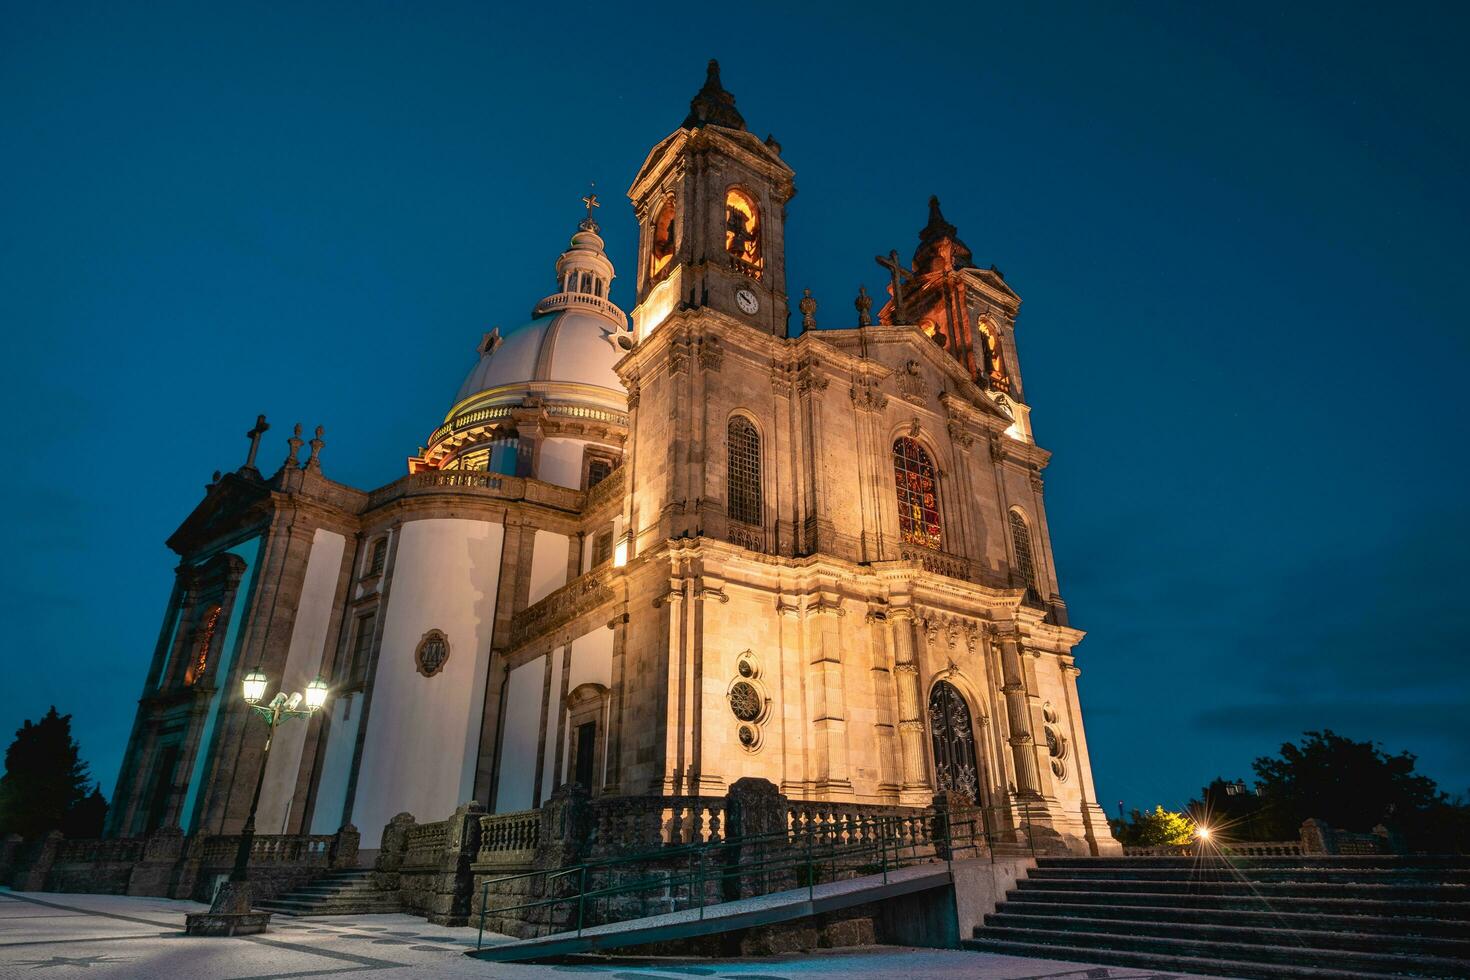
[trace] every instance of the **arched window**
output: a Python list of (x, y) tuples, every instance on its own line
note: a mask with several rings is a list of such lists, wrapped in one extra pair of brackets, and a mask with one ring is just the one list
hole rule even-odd
[(388, 545), (388, 539), (384, 537), (374, 542), (370, 555), (368, 575), (372, 576), (381, 575), (385, 567)]
[(1029, 589), (1035, 589), (1037, 585), (1036, 571), (1033, 555), (1031, 533), (1025, 517), (1017, 510), (1010, 510), (1009, 515), (1010, 529), (1015, 556), (1015, 572), (1020, 584)]
[(675, 209), (673, 197), (668, 197), (662, 204), (653, 222), (650, 239), (649, 258), (649, 280), (657, 279), (669, 266), (674, 253), (675, 239)]
[(905, 541), (936, 549), (940, 547), (942, 527), (940, 518), (936, 474), (931, 458), (917, 441), (908, 437), (901, 437), (893, 443), (895, 478), (901, 535)]
[(739, 188), (733, 187), (728, 190), (726, 199), (725, 248), (732, 267), (757, 280), (761, 279), (763, 266), (760, 219), (758, 208), (753, 198)]
[(973, 727), (970, 711), (958, 689), (946, 681), (940, 681), (932, 688), (929, 700), (929, 719), (935, 770), (935, 789), (964, 794), (973, 802), (978, 802), (978, 779)]
[(205, 611), (200, 623), (200, 628), (195, 641), (194, 654), (186, 673), (185, 684), (192, 685), (199, 683), (207, 670), (216, 628), (222, 609), (220, 605), (214, 604)]
[(743, 416), (734, 416), (729, 421), (727, 428), (728, 471), (727, 476), (727, 514), (730, 519), (752, 525), (763, 525), (762, 512), (760, 438), (754, 425)]

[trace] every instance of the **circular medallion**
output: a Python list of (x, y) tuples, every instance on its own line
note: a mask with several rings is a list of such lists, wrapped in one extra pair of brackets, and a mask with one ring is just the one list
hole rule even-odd
[(761, 697), (754, 685), (744, 681), (735, 684), (730, 690), (729, 699), (731, 710), (740, 721), (752, 722), (760, 716), (762, 709)]
[(756, 742), (756, 732), (750, 725), (741, 725), (738, 734), (739, 740), (744, 747), (749, 748), (753, 746)]
[(741, 288), (736, 291), (735, 296), (736, 301), (741, 311), (749, 315), (755, 314), (759, 309), (759, 302), (755, 293), (747, 288)]

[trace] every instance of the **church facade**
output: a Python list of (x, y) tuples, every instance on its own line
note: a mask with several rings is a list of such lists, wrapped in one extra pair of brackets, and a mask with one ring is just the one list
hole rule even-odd
[(792, 799), (923, 807), (943, 792), (986, 807), (993, 827), (1040, 829), (1079, 853), (1116, 851), (1093, 787), (1073, 652), (1083, 635), (1067, 623), (1046, 522), (1041, 474), (1049, 455), (1033, 441), (1015, 336), (1020, 299), (995, 268), (980, 269), (935, 200), (910, 265), (887, 256), (888, 295), (880, 310), (861, 292), (849, 327), (817, 329), (811, 296), (794, 302), (801, 329), (791, 331), (782, 224), (795, 181), (777, 143), (751, 134), (713, 65), (683, 124), (648, 153), (629, 191), (640, 234), (631, 317), (610, 300), (614, 272), (591, 208), (555, 265), (555, 286), (520, 327), (490, 332), (445, 418), (398, 481), (367, 491), (332, 481), (321, 469), (322, 433), (289, 436), (285, 461), (270, 476), (256, 465), (262, 417), (245, 467), (214, 478), (202, 502), (167, 542), (181, 557), (109, 818), (115, 837), (177, 824), (186, 832), (237, 833), (248, 812), (265, 737), (238, 697), (240, 677), (258, 665), (284, 691), (325, 676), (333, 692), (320, 717), (280, 728), (268, 759), (257, 822), (259, 833), (329, 833), (351, 822), (370, 851), (395, 813), (436, 821), (471, 799), (498, 813), (533, 809), (574, 781), (596, 795), (721, 795), (740, 777), (764, 777)]

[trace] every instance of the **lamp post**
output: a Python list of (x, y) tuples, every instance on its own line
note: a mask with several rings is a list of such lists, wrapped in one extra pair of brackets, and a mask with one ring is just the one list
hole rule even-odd
[[(230, 880), (236, 882), (248, 881), (248, 863), (255, 831), (255, 819), (276, 726), (283, 720), (295, 718), (309, 718), (317, 712), (325, 702), (328, 691), (327, 683), (319, 676), (307, 686), (305, 695), (297, 691), (289, 696), (279, 691), (267, 705), (261, 705), (268, 682), (266, 675), (257, 667), (244, 677), (242, 684), (244, 699), (253, 711), (266, 721), (268, 729), (256, 783), (248, 815), (242, 831)], [(305, 709), (299, 708), (304, 699)]]
[(242, 679), (243, 697), (253, 713), (258, 714), (268, 725), (267, 737), (247, 818), (241, 832), (233, 869), (228, 881), (219, 886), (209, 912), (186, 914), (186, 933), (198, 936), (220, 936), (239, 935), (265, 931), (271, 913), (252, 911), (252, 894), (248, 879), (248, 867), (255, 831), (255, 821), (271, 745), (277, 725), (287, 719), (311, 717), (324, 705), (329, 687), (320, 676), (307, 685), (305, 693), (277, 693), (268, 704), (262, 705), (269, 678), (257, 666)]

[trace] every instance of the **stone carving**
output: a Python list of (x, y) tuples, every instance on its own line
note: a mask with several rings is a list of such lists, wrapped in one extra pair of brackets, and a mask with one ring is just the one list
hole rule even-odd
[(611, 570), (605, 567), (583, 575), (547, 596), (537, 603), (514, 615), (511, 622), (511, 646), (519, 645), (532, 636), (557, 628), (615, 598), (615, 593), (606, 580), (611, 574)]
[(802, 314), (802, 324), (804, 330), (815, 330), (817, 325), (814, 314), (817, 308), (817, 302), (811, 295), (810, 289), (803, 289), (803, 297), (798, 304), (798, 308)]
[(947, 426), (952, 442), (961, 448), (967, 450), (973, 446), (974, 438), (965, 428), (962, 422), (953, 419), (948, 422)]
[(419, 673), (426, 677), (432, 677), (441, 672), (450, 654), (450, 646), (446, 635), (439, 629), (430, 629), (422, 637), (415, 651), (415, 662)]
[(880, 412), (885, 409), (888, 403), (888, 399), (875, 379), (864, 377), (858, 379), (857, 383), (853, 385), (850, 391), (850, 395), (854, 404), (860, 411), (875, 412)]
[(717, 337), (712, 336), (705, 339), (699, 346), (699, 363), (702, 370), (712, 372), (717, 372), (721, 370), (724, 354), (723, 347)]
[(320, 453), (325, 444), (323, 439), (324, 427), (319, 425), (315, 429), (314, 438), (309, 442), (310, 450), (310, 456), (305, 466), (306, 470), (317, 473), (321, 472)]
[(1039, 470), (1031, 470), (1028, 474), (1028, 478), (1030, 485), (1034, 492), (1041, 493), (1044, 485), (1044, 480)]
[(1002, 463), (1007, 458), (1007, 451), (1004, 442), (1004, 437), (999, 435), (993, 435), (989, 445), (989, 454), (993, 463)]
[(858, 313), (858, 327), (860, 328), (872, 325), (871, 311), (872, 299), (866, 292), (865, 286), (860, 286), (859, 293), (854, 302), (855, 307)]
[(908, 360), (897, 376), (897, 383), (901, 396), (906, 400), (919, 405), (926, 404), (930, 389), (929, 384), (925, 381), (919, 362), (914, 360)]
[(299, 466), (299, 451), (304, 442), (301, 438), (302, 424), (298, 422), (294, 425), (293, 434), (288, 440), (289, 453), (282, 467), (289, 468)]

